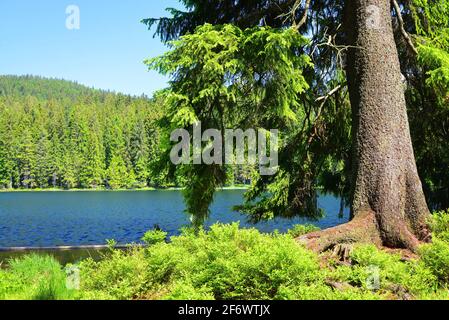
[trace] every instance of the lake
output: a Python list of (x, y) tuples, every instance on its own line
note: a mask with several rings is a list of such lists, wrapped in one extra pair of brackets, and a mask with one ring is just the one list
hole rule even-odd
[[(0, 193), (0, 247), (43, 247), (92, 245), (105, 244), (106, 239), (114, 239), (120, 244), (138, 242), (145, 232), (157, 225), (171, 235), (176, 235), (181, 227), (189, 224), (189, 218), (184, 212), (184, 202), (180, 191), (148, 191), (106, 192), (24, 192)], [(326, 217), (318, 221), (310, 221), (304, 218), (286, 219), (277, 219), (254, 226), (262, 232), (271, 232), (275, 230), (285, 231), (296, 224), (312, 223), (322, 228), (327, 228), (347, 222), (349, 218), (349, 210), (345, 210), (344, 218), (338, 218), (340, 203), (337, 198), (330, 196), (320, 196), (319, 207), (326, 211)], [(246, 216), (232, 211), (232, 207), (242, 203), (243, 190), (224, 190), (217, 193), (211, 209), (212, 214), (207, 223), (207, 227), (217, 222), (228, 223), (240, 221), (242, 227), (252, 227), (253, 225), (246, 223)]]

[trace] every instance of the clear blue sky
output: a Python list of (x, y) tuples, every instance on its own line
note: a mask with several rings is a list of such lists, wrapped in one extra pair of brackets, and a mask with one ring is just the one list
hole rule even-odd
[[(13, 74), (18, 75), (29, 74), (73, 80), (92, 87), (139, 95), (143, 93), (150, 95), (156, 90), (166, 87), (167, 79), (152, 71), (149, 72), (143, 62), (146, 58), (156, 56), (167, 50), (157, 37), (153, 38), (154, 30), (150, 32), (139, 20), (146, 18), (166, 15), (165, 8), (170, 7), (182, 8), (177, 0), (130, 0), (126, 1), (108, 0), (41, 0), (37, 1), (23, 0), (0, 0), (0, 74)], [(66, 8), (70, 5), (77, 5), (80, 10), (80, 30), (70, 30), (66, 29)]]

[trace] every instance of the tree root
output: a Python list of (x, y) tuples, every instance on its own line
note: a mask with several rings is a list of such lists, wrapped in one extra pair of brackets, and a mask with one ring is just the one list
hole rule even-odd
[(353, 249), (353, 245), (351, 244), (337, 244), (333, 249), (331, 256), (332, 259), (345, 263), (349, 263), (350, 259), (350, 256)]
[(333, 289), (335, 290), (342, 291), (346, 291), (352, 289), (354, 289), (354, 287), (348, 283), (340, 282), (333, 281), (328, 279), (328, 280), (325, 281), (326, 285), (327, 285)]
[(382, 240), (378, 229), (375, 212), (366, 210), (368, 211), (359, 212), (353, 220), (346, 224), (332, 228), (308, 234), (298, 238), (298, 242), (305, 245), (310, 250), (320, 253), (331, 250), (334, 250), (334, 254), (338, 256), (342, 259), (348, 258), (350, 252), (350, 248), (348, 245), (356, 243), (367, 243), (382, 247)]
[(405, 260), (415, 259), (418, 247), (424, 240), (420, 240), (408, 229), (403, 221), (397, 221), (395, 230), (390, 230), (389, 234), (395, 235), (395, 240), (392, 245), (391, 238), (385, 237), (385, 231), (379, 226), (379, 222), (374, 211), (368, 210), (357, 212), (354, 219), (348, 223), (332, 228), (304, 235), (296, 239), (299, 243), (304, 245), (309, 249), (315, 252), (320, 253), (331, 251), (330, 257), (343, 262), (349, 261), (350, 253), (354, 244), (358, 243), (367, 244), (373, 244), (379, 248), (396, 252), (401, 253)]

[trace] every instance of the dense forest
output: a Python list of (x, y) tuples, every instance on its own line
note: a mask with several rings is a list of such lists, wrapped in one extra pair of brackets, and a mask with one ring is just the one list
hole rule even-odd
[[(44, 189), (48, 188), (69, 189), (123, 189), (183, 187), (185, 183), (182, 172), (170, 178), (158, 165), (160, 145), (160, 119), (164, 115), (165, 105), (162, 94), (157, 94), (151, 99), (145, 96), (135, 97), (117, 93), (94, 89), (69, 81), (31, 76), (0, 76), (0, 189)], [(228, 167), (227, 181), (229, 185), (247, 183), (253, 170), (249, 167)]]
[(145, 97), (134, 97), (91, 89), (78, 84), (61, 80), (44, 79), (36, 77), (1, 76), (0, 81), (0, 188), (96, 188), (103, 187), (115, 189), (120, 188), (155, 186), (160, 185), (159, 174), (151, 172), (150, 162), (157, 157), (158, 133), (156, 122), (163, 111), (163, 105)]

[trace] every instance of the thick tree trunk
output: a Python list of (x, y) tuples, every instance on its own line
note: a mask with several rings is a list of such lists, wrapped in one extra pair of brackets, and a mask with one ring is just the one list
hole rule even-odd
[[(302, 239), (307, 241), (313, 249), (321, 251), (346, 240), (372, 242), (389, 247), (415, 250), (419, 243), (430, 239), (426, 221), (429, 213), (418, 174), (410, 134), (399, 60), (392, 27), (390, 2), (386, 0), (348, 0), (345, 20), (348, 39), (351, 46), (347, 59), (347, 72), (353, 116), (353, 174), (353, 197), (352, 206), (353, 220), (350, 224), (309, 235)], [(359, 232), (361, 227), (366, 232)]]

